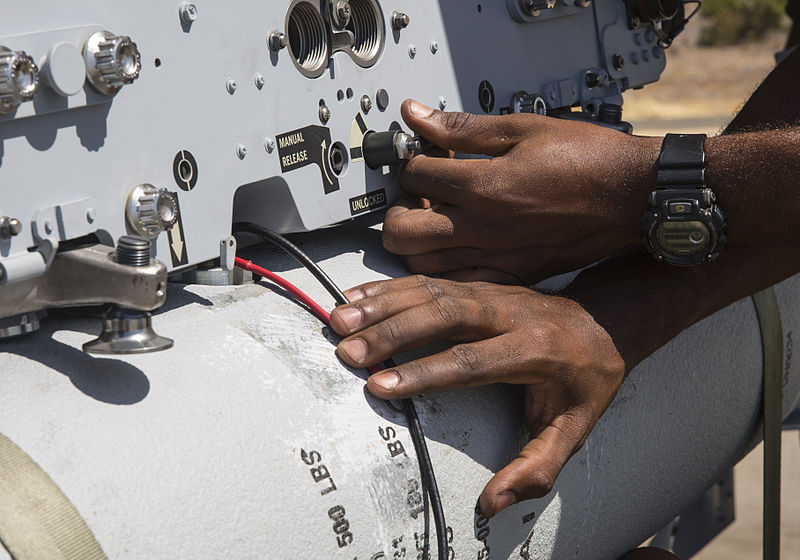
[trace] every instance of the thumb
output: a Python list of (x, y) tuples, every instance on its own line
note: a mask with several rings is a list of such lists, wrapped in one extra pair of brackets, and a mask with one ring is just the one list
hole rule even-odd
[(557, 478), (566, 462), (582, 444), (585, 438), (581, 435), (573, 437), (565, 428), (571, 423), (563, 415), (557, 417), (534, 439), (523, 448), (518, 457), (494, 476), (489, 482), (480, 496), (480, 504), (481, 512), (488, 517), (492, 517), (509, 506), (521, 501), (544, 496), (551, 491)]
[(497, 156), (504, 154), (531, 132), (531, 124), (544, 117), (537, 115), (478, 115), (461, 112), (446, 112), (433, 109), (411, 99), (402, 102), (401, 113), (406, 124), (417, 134), (439, 147), (463, 153)]

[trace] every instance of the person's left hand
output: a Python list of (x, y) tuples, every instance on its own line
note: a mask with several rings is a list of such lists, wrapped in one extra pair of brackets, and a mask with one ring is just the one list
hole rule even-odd
[(344, 338), (336, 350), (343, 362), (355, 368), (377, 364), (397, 353), (442, 340), (457, 342), (451, 349), (371, 375), (366, 385), (372, 394), (382, 399), (400, 399), (429, 392), (501, 382), (525, 385), (525, 421), (533, 438), (516, 459), (490, 479), (480, 498), (481, 511), (489, 517), (515, 502), (548, 494), (566, 461), (579, 449), (615, 395), (624, 378), (625, 365), (609, 334), (576, 302), (559, 297), (542, 295), (526, 288), (482, 283), (460, 283), (418, 276), (364, 284), (345, 292), (351, 303), (337, 307), (331, 314), (331, 327)]

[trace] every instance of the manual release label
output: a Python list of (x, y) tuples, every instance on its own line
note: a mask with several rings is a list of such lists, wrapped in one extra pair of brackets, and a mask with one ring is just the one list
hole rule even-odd
[(331, 137), (329, 128), (317, 125), (311, 125), (303, 128), (277, 135), (276, 139), (280, 161), (281, 171), (285, 173), (314, 164), (320, 169), (325, 194), (339, 190), (339, 182), (337, 177), (330, 168), (328, 154), (331, 144)]
[(376, 190), (357, 197), (351, 198), (349, 201), (351, 214), (352, 216), (385, 206), (387, 203), (386, 193), (384, 189)]

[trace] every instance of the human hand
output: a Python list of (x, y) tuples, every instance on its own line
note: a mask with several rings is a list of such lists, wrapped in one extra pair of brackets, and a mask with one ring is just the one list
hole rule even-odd
[(442, 340), (457, 342), (451, 349), (374, 374), (367, 380), (368, 391), (382, 399), (400, 399), (430, 392), (502, 382), (524, 385), (525, 392), (524, 419), (533, 437), (517, 458), (491, 478), (480, 497), (481, 512), (490, 517), (515, 502), (548, 494), (566, 461), (579, 449), (615, 395), (624, 378), (625, 365), (608, 333), (575, 301), (543, 295), (526, 288), (482, 283), (460, 283), (418, 276), (364, 284), (345, 292), (352, 303), (337, 307), (331, 314), (331, 327), (344, 338), (336, 350), (343, 362), (355, 368), (377, 364), (397, 353)]
[(527, 114), (499, 116), (481, 116), (462, 113), (436, 111), (408, 99), (402, 106), (403, 119), (417, 133), (439, 147), (462, 153), (489, 155), (494, 159), (457, 159), (421, 155), (412, 159), (400, 172), (400, 185), (408, 195), (395, 202), (386, 215), (383, 232), (384, 246), (390, 251), (403, 256), (411, 272), (438, 275), (460, 280), (485, 280), (510, 283), (533, 282), (594, 263), (623, 247), (640, 243), (640, 220), (655, 182), (654, 165), (660, 149), (660, 138), (635, 137), (592, 124)]

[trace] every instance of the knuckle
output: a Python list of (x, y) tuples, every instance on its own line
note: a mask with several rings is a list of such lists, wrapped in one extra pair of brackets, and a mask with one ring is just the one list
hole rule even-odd
[(432, 300), (430, 308), (435, 318), (446, 324), (460, 322), (463, 316), (463, 307), (458, 299), (448, 295), (438, 295)]
[(396, 254), (402, 254), (404, 250), (408, 251), (408, 243), (410, 239), (414, 237), (415, 231), (409, 222), (401, 217), (388, 218), (384, 223), (382, 235), (382, 242), (385, 249), (390, 252)]
[(557, 474), (552, 467), (548, 467), (542, 466), (530, 472), (526, 481), (526, 489), (525, 493), (530, 497), (540, 497), (549, 493), (554, 487)]
[(472, 127), (476, 120), (475, 116), (469, 113), (461, 112), (444, 112), (440, 114), (442, 123), (446, 128), (450, 129), (452, 133), (457, 134), (464, 132)]
[(394, 343), (400, 340), (402, 333), (402, 329), (395, 318), (390, 318), (377, 324), (374, 328), (374, 332), (378, 339), (390, 343)]
[(436, 299), (444, 294), (444, 289), (440, 282), (432, 278), (422, 275), (415, 275), (415, 279), (419, 282), (419, 285), (426, 289), (428, 293), (432, 299)]
[(457, 369), (466, 373), (478, 373), (481, 368), (481, 360), (474, 348), (467, 344), (460, 344), (450, 348), (450, 355)]

